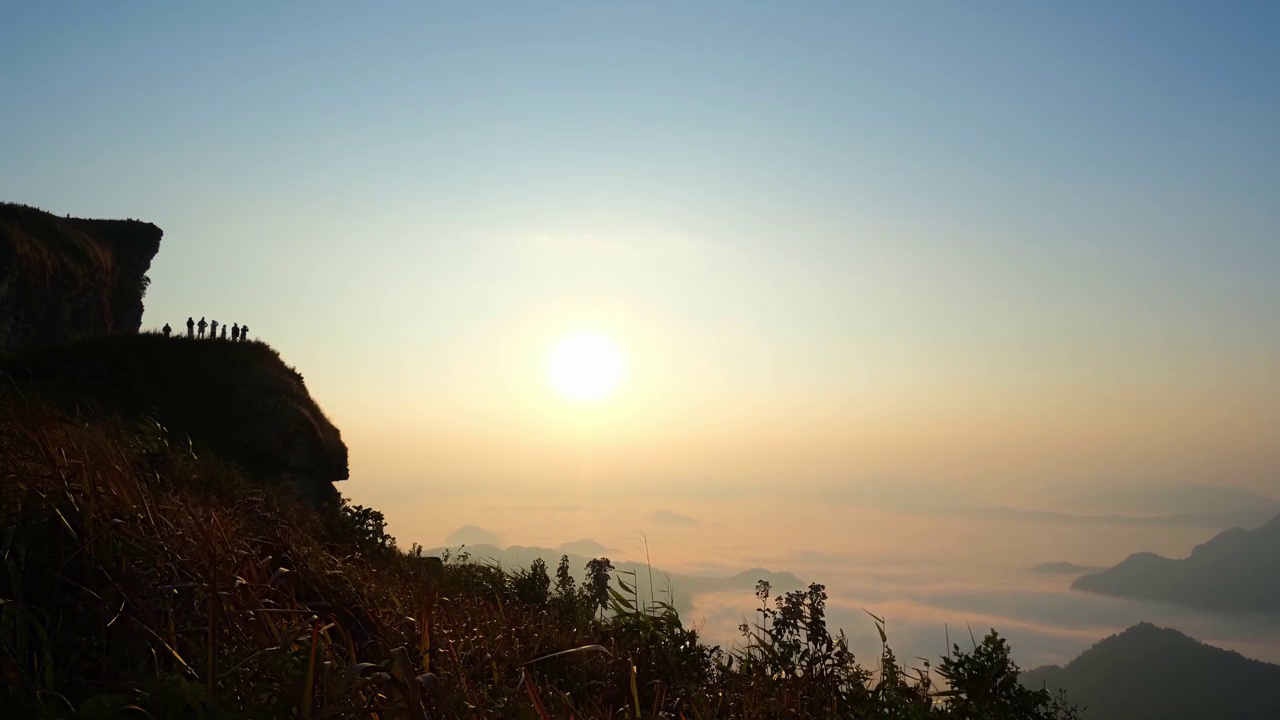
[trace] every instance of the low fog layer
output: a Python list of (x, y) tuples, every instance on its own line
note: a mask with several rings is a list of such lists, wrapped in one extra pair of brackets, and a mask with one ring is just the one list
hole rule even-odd
[[(752, 567), (770, 570), (776, 593), (793, 589), (780, 573), (791, 573), (797, 582), (826, 584), (832, 623), (846, 630), (857, 653), (876, 653), (879, 642), (869, 613), (885, 618), (894, 646), (902, 657), (936, 657), (945, 651), (947, 640), (964, 645), (993, 627), (1012, 640), (1018, 662), (1027, 667), (1066, 662), (1102, 638), (1143, 620), (1175, 628), (1202, 641), (1268, 661), (1280, 661), (1280, 616), (1205, 613), (1162, 603), (1099, 596), (1069, 589), (1077, 575), (1118, 563), (1132, 553), (1146, 550), (1178, 558), (1240, 520), (1245, 524), (1280, 513), (1280, 502), (1233, 488), (1198, 485), (1165, 489), (1117, 485), (1109, 488), (1107, 506), (1086, 496), (1053, 499), (1059, 509), (987, 506), (954, 493), (928, 492), (926, 487), (865, 483), (860, 492), (844, 491), (861, 502), (744, 499), (731, 504), (704, 498), (686, 501), (677, 508), (645, 506), (639, 497), (605, 503), (581, 496), (578, 503), (499, 505), (486, 498), (455, 497), (477, 523), (422, 538), (426, 545), (469, 546), (475, 556), (496, 555), (499, 546), (541, 546), (543, 555), (608, 556), (617, 564), (635, 560), (643, 575), (648, 553), (660, 597), (674, 573), (683, 615), (713, 640), (730, 646), (739, 641), (737, 628), (757, 605), (748, 579), (726, 587), (724, 580)], [(405, 539), (415, 537), (414, 504), (388, 505), (392, 528)], [(517, 548), (500, 556), (506, 564), (529, 562), (532, 552)]]

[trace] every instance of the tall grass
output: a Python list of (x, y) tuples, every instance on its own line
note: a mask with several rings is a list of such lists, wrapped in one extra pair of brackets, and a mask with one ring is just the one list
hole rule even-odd
[(297, 498), (290, 485), (250, 483), (231, 466), (197, 454), (156, 425), (88, 424), (26, 406), (0, 405), (0, 676), (0, 716), (40, 718), (751, 718), (1043, 718), (1072, 716), (1044, 694), (1002, 686), (1015, 671), (999, 638), (942, 662), (952, 682), (940, 692), (924, 673), (913, 675), (886, 648), (872, 673), (857, 666), (842, 636), (826, 631), (821, 585), (775, 599), (761, 586), (761, 620), (743, 629), (749, 643), (736, 653), (709, 646), (664, 602), (642, 602), (634, 573), (614, 574), (607, 560), (593, 561), (587, 581), (577, 587), (565, 570), (554, 585), (544, 564), (511, 570), (449, 558), (444, 561), (398, 551), (367, 509), (334, 504), (318, 510)]

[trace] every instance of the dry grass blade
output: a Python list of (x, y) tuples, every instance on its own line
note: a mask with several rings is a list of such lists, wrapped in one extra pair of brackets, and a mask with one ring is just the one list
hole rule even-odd
[(522, 668), (521, 673), (521, 683), (525, 688), (532, 704), (539, 717), (542, 720), (550, 720), (550, 716), (545, 709), (530, 679), (530, 677)]
[(593, 653), (599, 653), (608, 656), (612, 656), (612, 654), (604, 645), (595, 644), (582, 646), (553, 653), (539, 657), (521, 664), (520, 668), (547, 660), (576, 654)]

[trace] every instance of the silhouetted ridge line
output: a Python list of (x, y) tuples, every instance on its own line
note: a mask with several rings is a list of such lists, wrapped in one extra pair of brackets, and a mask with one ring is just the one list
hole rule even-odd
[(1273, 720), (1280, 717), (1280, 666), (1246, 658), (1234, 652), (1206, 645), (1177, 631), (1141, 623), (1097, 643), (1065, 666), (1048, 666), (1025, 672), (1020, 681), (1034, 688), (1065, 689), (1072, 700), (1084, 706), (1087, 720), (1205, 720), (1213, 717), (1236, 720)]
[(1280, 514), (1261, 527), (1251, 530), (1236, 528), (1223, 532), (1193, 549), (1188, 558), (1172, 559), (1147, 552), (1135, 553), (1117, 565), (1105, 571), (1080, 577), (1072, 585), (1073, 589), (1109, 595), (1159, 600), (1205, 610), (1280, 613)]

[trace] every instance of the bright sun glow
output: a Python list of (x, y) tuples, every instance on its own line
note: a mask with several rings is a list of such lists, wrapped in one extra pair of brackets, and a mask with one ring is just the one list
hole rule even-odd
[(593, 332), (581, 331), (564, 338), (555, 345), (548, 358), (548, 369), (553, 386), (564, 396), (577, 402), (595, 402), (605, 399), (615, 392), (623, 376), (624, 365), (622, 355), (616, 344), (607, 337)]

